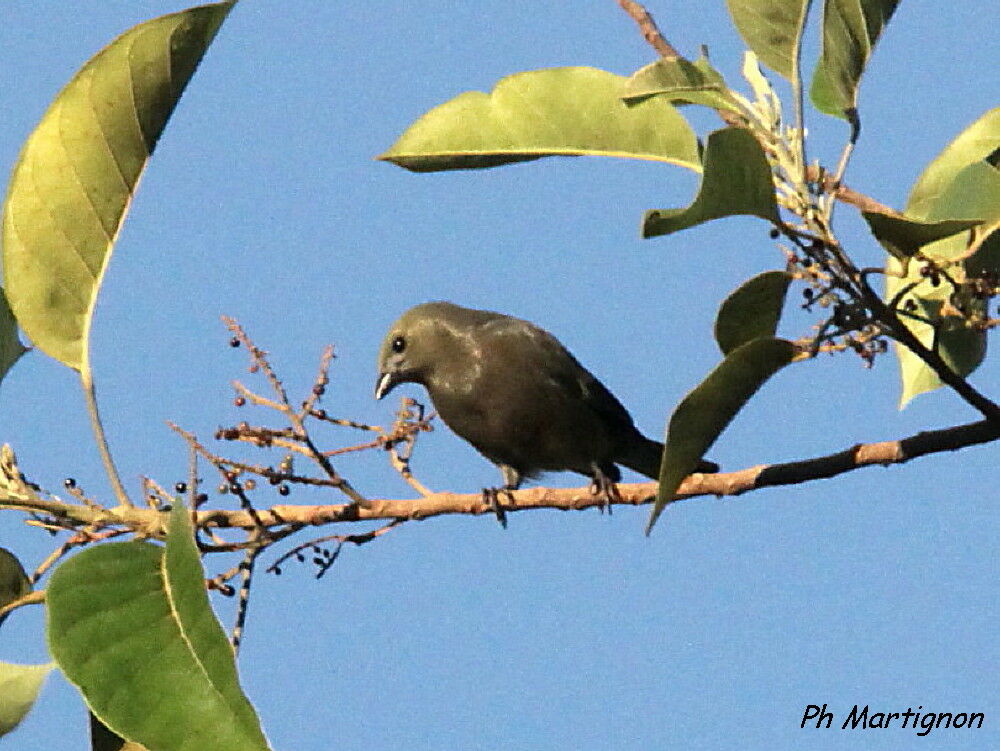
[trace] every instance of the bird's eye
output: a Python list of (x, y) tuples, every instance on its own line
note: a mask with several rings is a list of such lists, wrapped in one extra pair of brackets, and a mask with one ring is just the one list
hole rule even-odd
[(406, 346), (406, 342), (403, 336), (396, 336), (393, 340), (391, 346), (393, 352), (397, 353), (401, 353), (405, 350)]

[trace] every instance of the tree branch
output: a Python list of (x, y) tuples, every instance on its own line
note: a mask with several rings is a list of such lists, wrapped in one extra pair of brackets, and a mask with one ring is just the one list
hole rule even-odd
[[(899, 440), (855, 445), (834, 454), (793, 462), (755, 466), (729, 473), (691, 475), (682, 483), (675, 500), (684, 500), (702, 496), (734, 496), (768, 487), (796, 484), (828, 478), (867, 466), (900, 464), (924, 455), (955, 450), (1000, 439), (1000, 425), (984, 421), (919, 433)], [(484, 500), (482, 493), (458, 494), (442, 492), (415, 499), (372, 499), (367, 507), (350, 504), (314, 505), (278, 505), (251, 513), (244, 510), (203, 510), (196, 512), (199, 527), (257, 529), (276, 526), (297, 528), (347, 522), (405, 519), (424, 519), (444, 514), (491, 515), (495, 512)], [(162, 536), (167, 514), (153, 509), (121, 507), (103, 512), (98, 508), (41, 499), (0, 498), (0, 508), (42, 512), (92, 525), (125, 525), (151, 536)], [(543, 487), (514, 491), (509, 498), (502, 494), (500, 501), (506, 511), (536, 509), (581, 510), (606, 505), (607, 499), (591, 492), (589, 487), (557, 489)], [(622, 505), (642, 505), (652, 501), (656, 493), (656, 483), (619, 484), (620, 498), (615, 502)]]
[(641, 4), (632, 0), (617, 0), (620, 7), (635, 21), (643, 35), (644, 39), (664, 58), (676, 59), (681, 57), (678, 51), (663, 37), (651, 15)]

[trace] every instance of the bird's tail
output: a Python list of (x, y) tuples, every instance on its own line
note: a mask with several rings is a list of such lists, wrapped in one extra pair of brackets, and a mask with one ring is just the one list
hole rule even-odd
[[(621, 464), (654, 480), (659, 478), (660, 465), (664, 447), (662, 443), (638, 435), (636, 439), (627, 445), (616, 459), (616, 463)], [(719, 465), (711, 461), (701, 460), (694, 471), (705, 473), (719, 472)]]

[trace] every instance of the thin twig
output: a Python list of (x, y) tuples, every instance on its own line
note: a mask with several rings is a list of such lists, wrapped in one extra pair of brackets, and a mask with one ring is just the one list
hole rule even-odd
[(681, 57), (680, 53), (664, 38), (650, 13), (640, 3), (629, 0), (617, 0), (618, 4), (637, 24), (645, 39), (656, 52), (665, 58), (674, 59)]
[(21, 597), (0, 607), (0, 619), (14, 610), (27, 605), (36, 604), (42, 604), (45, 600), (45, 590), (36, 590)]

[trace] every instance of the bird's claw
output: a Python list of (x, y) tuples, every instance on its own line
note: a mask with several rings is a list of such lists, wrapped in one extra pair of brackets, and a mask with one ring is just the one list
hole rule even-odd
[(590, 490), (591, 495), (598, 496), (601, 501), (600, 510), (603, 515), (606, 508), (609, 517), (612, 513), (613, 504), (621, 501), (621, 496), (616, 483), (609, 478), (602, 472), (598, 472), (592, 479)]
[(492, 487), (483, 489), (483, 501), (496, 516), (497, 520), (505, 530), (507, 527), (507, 521), (505, 509), (500, 504), (499, 497), (501, 493), (505, 495), (510, 505), (514, 505), (514, 500), (510, 489)]

